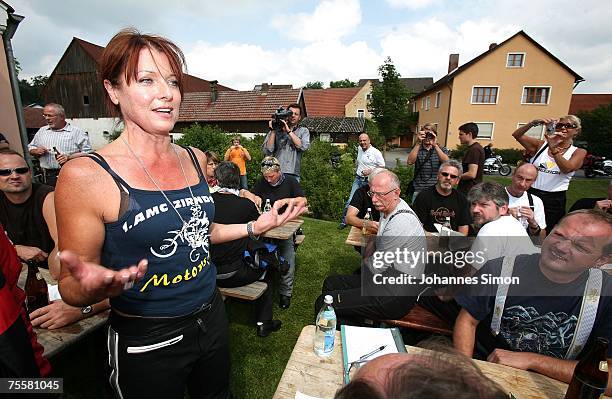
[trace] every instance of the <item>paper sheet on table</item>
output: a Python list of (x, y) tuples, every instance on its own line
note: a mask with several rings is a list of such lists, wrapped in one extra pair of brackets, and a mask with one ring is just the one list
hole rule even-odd
[(349, 364), (354, 361), (359, 360), (360, 357), (373, 351), (381, 346), (386, 345), (385, 349), (369, 357), (368, 360), (387, 354), (394, 353), (398, 353), (396, 342), (391, 329), (349, 326), (345, 326), (345, 336), (347, 360)]
[(322, 399), (317, 397), (307, 395), (298, 391), (296, 391), (295, 399)]
[[(452, 230), (450, 230), (450, 235), (453, 236), (465, 237), (464, 235), (456, 231)], [(434, 225), (439, 235), (441, 231), (443, 226), (442, 225), (438, 223), (434, 223)], [(446, 228), (445, 229), (446, 231)]]
[(48, 292), (49, 302), (52, 302), (57, 300), (61, 300), (61, 296), (59, 292), (58, 285), (54, 284), (47, 284), (48, 288)]

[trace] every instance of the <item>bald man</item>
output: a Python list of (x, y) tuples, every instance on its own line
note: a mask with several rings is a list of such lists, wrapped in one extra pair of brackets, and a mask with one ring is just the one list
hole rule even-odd
[(370, 139), (367, 134), (364, 133), (358, 136), (359, 144), (356, 163), (356, 175), (352, 184), (351, 191), (344, 208), (342, 218), (339, 227), (337, 228), (342, 229), (346, 227), (346, 214), (350, 203), (355, 191), (364, 186), (368, 185), (368, 176), (376, 168), (385, 168), (385, 161), (381, 152), (371, 145)]
[(531, 163), (525, 163), (514, 170), (511, 184), (505, 188), (509, 196), (509, 213), (520, 221), (530, 236), (537, 236), (543, 239), (546, 237), (546, 230), (545, 210), (542, 200), (537, 196), (527, 192), (536, 179), (538, 174), (537, 168)]

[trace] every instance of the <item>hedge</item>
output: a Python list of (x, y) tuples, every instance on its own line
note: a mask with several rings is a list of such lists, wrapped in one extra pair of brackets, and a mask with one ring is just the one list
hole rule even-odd
[[(344, 205), (350, 192), (355, 172), (355, 156), (357, 143), (351, 142), (346, 150), (342, 150), (328, 142), (313, 139), (310, 149), (304, 153), (302, 158), (301, 175), (301, 185), (308, 199), (311, 216), (321, 219), (336, 221), (340, 220)], [(203, 151), (214, 151), (222, 158), (235, 134), (226, 132), (215, 126), (202, 126), (195, 123), (183, 131), (183, 137), (178, 140), (178, 144), (195, 147)], [(261, 177), (260, 164), (263, 157), (262, 148), (264, 136), (258, 135), (251, 139), (241, 137), (241, 143), (250, 153), (252, 160), (246, 163), (249, 183), (250, 188)], [(397, 174), (401, 183), (402, 193), (406, 192), (408, 182), (412, 179), (413, 171), (413, 166), (386, 165)], [(338, 158), (339, 162), (332, 162)]]

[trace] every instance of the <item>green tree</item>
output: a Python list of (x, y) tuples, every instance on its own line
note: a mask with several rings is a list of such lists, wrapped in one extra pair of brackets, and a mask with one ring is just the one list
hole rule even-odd
[(47, 76), (38, 75), (34, 77), (29, 80), (23, 79), (18, 79), (20, 93), (23, 105), (26, 106), (33, 103), (43, 104), (44, 100), (41, 95), (42, 90), (48, 81), (49, 77)]
[(577, 116), (581, 118), (582, 131), (578, 139), (586, 141), (588, 152), (608, 158), (612, 158), (612, 143), (610, 139), (612, 136), (612, 102), (607, 105), (603, 105), (589, 112), (579, 112)]
[(330, 83), (329, 87), (332, 88), (348, 88), (357, 87), (357, 83), (350, 81), (347, 77), (347, 79), (336, 81), (330, 81)]
[[(368, 108), (379, 128), (380, 134), (387, 139), (398, 136), (404, 135), (409, 132), (409, 124), (414, 121), (414, 116), (408, 104), (411, 94), (410, 90), (400, 81), (400, 76), (390, 58), (388, 57), (378, 69), (382, 78), (382, 82), (373, 86), (371, 99)], [(386, 142), (384, 148), (386, 151)]]
[(307, 82), (304, 88), (309, 89), (323, 89), (323, 82), (319, 81), (315, 81), (313, 82)]

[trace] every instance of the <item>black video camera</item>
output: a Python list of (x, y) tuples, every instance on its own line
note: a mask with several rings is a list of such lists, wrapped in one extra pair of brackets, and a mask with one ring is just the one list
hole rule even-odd
[(272, 129), (279, 131), (283, 131), (283, 125), (282, 121), (288, 122), (289, 118), (293, 115), (293, 111), (288, 108), (286, 109), (281, 106), (277, 108), (276, 112), (272, 116)]

